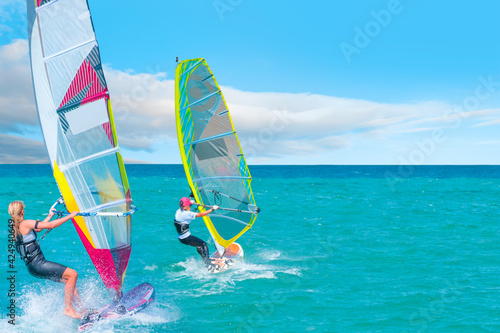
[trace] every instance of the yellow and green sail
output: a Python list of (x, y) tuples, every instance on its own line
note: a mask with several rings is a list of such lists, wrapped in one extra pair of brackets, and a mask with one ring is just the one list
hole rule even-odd
[(188, 182), (198, 204), (211, 206), (216, 205), (224, 208), (204, 217), (204, 221), (221, 253), (232, 243), (247, 231), (255, 221), (258, 213), (251, 187), (251, 176), (247, 165), (227, 106), (219, 86), (213, 74), (204, 59), (199, 58), (179, 62), (176, 69), (176, 123), (180, 151)]

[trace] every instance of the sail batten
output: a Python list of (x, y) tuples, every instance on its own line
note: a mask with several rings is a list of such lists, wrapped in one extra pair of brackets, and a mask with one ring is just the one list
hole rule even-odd
[(258, 209), (253, 211), (248, 207), (256, 207), (254, 197), (250, 186), (251, 178), (226, 102), (213, 74), (204, 59), (194, 59), (179, 62), (176, 69), (176, 119), (179, 147), (187, 179), (193, 194), (197, 202), (203, 205), (210, 206), (217, 205), (224, 208), (203, 217), (205, 223), (220, 253), (248, 230), (256, 220)]
[(233, 176), (212, 176), (214, 177), (210, 177), (196, 178), (197, 182), (201, 182), (207, 180), (226, 180), (245, 179), (251, 179), (251, 177)]
[(68, 211), (77, 210), (85, 214), (74, 218), (73, 223), (80, 238), (104, 284), (114, 300), (120, 298), (122, 286), (131, 251), (131, 215), (134, 211), (131, 194), (117, 138), (109, 94), (87, 0), (27, 0), (30, 55), (33, 83), (39, 119), (53, 173)]
[(111, 202), (109, 202), (93, 207), (86, 212), (90, 213), (95, 212), (102, 210), (111, 208), (117, 206), (121, 206), (124, 204), (130, 203), (130, 200), (124, 199), (120, 200), (118, 200)]
[(93, 102), (104, 97), (109, 95), (108, 91), (103, 91), (103, 92), (93, 95), (89, 96), (83, 100), (76, 101), (72, 103), (65, 104), (64, 106), (57, 109), (58, 114), (59, 113), (64, 113), (82, 105), (82, 104), (87, 103)]
[(102, 151), (98, 153), (91, 155), (81, 159), (77, 160), (65, 165), (61, 165), (60, 168), (61, 171), (65, 171), (71, 168), (76, 167), (85, 163), (105, 156), (114, 154), (120, 150), (119, 147), (115, 147), (104, 151)]
[[(190, 104), (183, 108), (181, 111), (183, 111), (191, 107), (201, 103), (206, 100), (210, 98), (219, 93), (220, 93), (220, 90), (218, 90), (198, 100), (194, 101)], [(206, 80), (201, 80), (204, 81)]]
[(47, 62), (53, 59), (63, 55), (67, 53), (75, 50), (79, 48), (92, 43), (96, 43), (96, 42), (95, 38), (81, 43), (77, 45), (61, 51), (48, 57), (46, 57), (42, 60), (45, 62)]
[(209, 137), (191, 142), (184, 145), (186, 146), (198, 144), (198, 143), (212, 140), (220, 138), (226, 136), (231, 135), (235, 133), (235, 131), (231, 131), (229, 132), (220, 134)]
[(200, 59), (200, 60), (193, 64), (190, 65), (192, 66), (186, 69), (181, 73), (179, 74), (179, 78), (187, 74), (188, 73), (202, 62), (204, 61), (204, 59)]
[[(250, 224), (245, 222), (229, 216), (220, 215), (219, 214), (217, 218), (221, 219), (225, 219), (233, 221), (250, 227), (251, 226)], [(252, 214), (251, 212), (247, 211), (244, 212)]]

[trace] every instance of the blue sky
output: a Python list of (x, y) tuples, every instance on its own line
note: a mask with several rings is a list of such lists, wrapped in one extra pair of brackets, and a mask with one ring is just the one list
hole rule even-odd
[[(179, 163), (173, 115), (173, 77), (176, 55), (181, 59), (205, 57), (222, 87), (245, 152), (250, 151), (249, 164), (404, 164), (482, 164), (500, 164), (499, 150), (500, 80), (500, 2), (491, 0), (469, 2), (416, 0), (387, 1), (279, 1), (243, 0), (155, 1), (153, 5), (137, 5), (136, 1), (89, 1), (116, 115), (120, 113), (120, 104), (129, 109), (117, 124), (120, 144), (129, 161), (142, 161), (158, 163)], [(0, 71), (0, 87), (7, 84), (6, 73), (26, 74), (26, 20), (24, 1), (2, 0), (0, 7)], [(7, 113), (5, 105), (23, 105), (18, 117), (8, 118), (0, 128), (3, 141), (22, 151), (32, 140), (41, 141), (37, 120), (32, 122), (28, 98), (13, 99), (4, 89), (2, 114)], [(4, 163), (23, 160), (6, 152), (0, 159)], [(148, 135), (131, 125), (139, 123), (152, 134)], [(43, 156), (33, 156), (25, 162), (38, 162)], [(31, 83), (30, 76), (19, 84)]]

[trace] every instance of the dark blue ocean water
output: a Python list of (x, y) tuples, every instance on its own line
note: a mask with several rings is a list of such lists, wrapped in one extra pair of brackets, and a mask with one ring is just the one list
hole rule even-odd
[[(140, 209), (133, 217), (132, 253), (124, 285), (125, 291), (143, 282), (151, 282), (157, 290), (156, 301), (150, 308), (132, 317), (104, 323), (95, 327), (95, 332), (207, 332), (495, 332), (500, 331), (500, 289), (498, 277), (500, 273), (500, 166), (250, 166), (254, 196), (262, 210), (253, 228), (238, 240), (245, 250), (245, 261), (227, 272), (216, 275), (206, 273), (195, 249), (179, 244), (172, 221), (179, 197), (187, 195), (188, 189), (181, 165), (126, 165), (134, 201)], [(1, 262), (0, 291), (2, 295), (0, 331), (39, 332), (76, 332), (78, 322), (62, 316), (63, 302), (63, 285), (30, 277), (20, 259), (16, 260), (16, 327), (7, 323), (8, 288), (7, 271), (7, 206), (10, 201), (21, 198), (26, 204), (26, 215), (30, 218), (42, 218), (59, 195), (49, 165), (0, 165), (0, 206), (4, 207), (4, 222), (0, 234)], [(93, 306), (108, 302), (107, 294), (73, 227), (68, 223), (53, 231), (40, 243), (47, 258), (76, 269), (79, 273), (78, 287), (85, 301)], [(214, 250), (202, 220), (192, 223), (192, 233), (206, 240)]]

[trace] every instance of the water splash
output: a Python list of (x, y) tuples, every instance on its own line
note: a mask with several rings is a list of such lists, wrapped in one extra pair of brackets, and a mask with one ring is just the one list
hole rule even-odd
[[(0, 332), (38, 332), (42, 333), (63, 332), (77, 332), (80, 321), (63, 315), (64, 305), (64, 284), (58, 284), (50, 281), (40, 280), (35, 280), (30, 285), (22, 286), (16, 303), (18, 311), (16, 318), (15, 326), (8, 324), (6, 319), (1, 321), (0, 326)], [(128, 332), (140, 326), (142, 332), (155, 332), (163, 325), (179, 320), (182, 316), (178, 308), (162, 301), (169, 298), (162, 295), (157, 295), (156, 300), (146, 309), (130, 317), (123, 317), (118, 319), (98, 321), (89, 332)], [(110, 302), (107, 292), (98, 277), (91, 277), (78, 282), (78, 288), (84, 306), (93, 309), (98, 309)]]
[(165, 273), (169, 282), (173, 283), (182, 281), (184, 288), (176, 292), (183, 297), (199, 297), (230, 292), (235, 292), (241, 288), (238, 282), (262, 279), (273, 280), (278, 279), (277, 273), (299, 276), (302, 274), (299, 268), (287, 266), (287, 262), (279, 262), (283, 260), (281, 251), (275, 250), (263, 250), (263, 251), (255, 253), (243, 260), (239, 260), (235, 261), (231, 269), (223, 272), (214, 274), (207, 271), (201, 260), (197, 257), (190, 257), (183, 261), (176, 263), (165, 269)]

